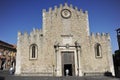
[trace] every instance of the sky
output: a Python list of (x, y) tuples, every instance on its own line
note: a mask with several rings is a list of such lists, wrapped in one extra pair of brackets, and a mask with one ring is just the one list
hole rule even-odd
[(18, 31), (22, 32), (22, 33), (26, 32), (30, 33), (33, 29), (34, 28), (41, 29), (42, 27), (42, 9), (44, 9), (48, 10), (51, 6), (53, 9), (56, 4), (59, 7), (60, 4), (68, 3), (68, 5), (72, 4), (74, 8), (75, 6), (79, 8), (77, 9), (81, 9), (84, 11), (88, 10), (89, 22), (90, 32), (97, 33), (97, 32), (102, 33), (102, 32), (106, 33), (110, 33), (112, 49), (112, 53), (113, 52), (116, 50), (118, 50), (117, 38), (116, 37), (116, 31), (114, 31), (118, 28), (120, 28), (120, 0), (0, 0), (0, 40), (7, 42), (11, 44), (17, 44), (17, 35)]

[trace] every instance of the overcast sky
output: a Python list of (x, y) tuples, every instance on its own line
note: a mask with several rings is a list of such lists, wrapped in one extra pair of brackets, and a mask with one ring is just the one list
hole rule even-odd
[(103, 33), (101, 32), (110, 33), (111, 39), (112, 48), (113, 52), (118, 49), (117, 41), (116, 38), (116, 34), (115, 30), (118, 28), (120, 28), (120, 0), (0, 0), (0, 40), (13, 44), (17, 44), (17, 32), (20, 31), (23, 33), (26, 32), (30, 33), (34, 27), (35, 28), (41, 29), (43, 23), (42, 22), (42, 9), (47, 9), (48, 11), (49, 7), (55, 8), (53, 7), (56, 5), (59, 7), (60, 4), (65, 4), (63, 3), (67, 2), (69, 6), (71, 3), (74, 7), (77, 6), (79, 10), (80, 9), (83, 9), (83, 11), (88, 11), (89, 18), (89, 22), (90, 32), (94, 32), (94, 33), (98, 32)]

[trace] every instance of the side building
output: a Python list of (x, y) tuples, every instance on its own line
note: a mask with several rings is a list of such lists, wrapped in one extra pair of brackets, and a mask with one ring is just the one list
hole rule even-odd
[(117, 36), (118, 48), (119, 46), (118, 50), (115, 51), (115, 54), (113, 54), (114, 64), (115, 72), (115, 76), (120, 78), (120, 28), (119, 28), (115, 31), (117, 32)]
[(87, 11), (83, 11), (81, 8), (79, 11), (77, 7), (74, 8), (72, 5), (68, 5), (66, 2), (65, 5), (60, 4), (60, 7), (55, 6), (54, 9), (50, 8), (47, 12), (44, 8), (43, 11), (43, 26), (41, 30), (35, 29), (30, 33), (30, 35), (27, 33), (22, 34), (21, 32), (18, 32), (17, 53), (16, 75), (29, 75), (50, 76), (67, 76), (65, 75), (74, 76), (78, 76), (97, 75), (102, 75), (106, 73), (107, 72), (111, 72), (114, 76), (114, 69), (113, 64), (111, 47), (110, 40), (110, 36), (108, 33), (104, 33), (90, 34), (89, 26), (88, 13)]
[[(13, 66), (14, 67), (15, 67), (15, 63), (16, 53), (16, 46), (8, 43), (0, 40), (0, 69), (3, 70), (9, 70), (9, 68)], [(13, 64), (14, 61), (14, 66)]]

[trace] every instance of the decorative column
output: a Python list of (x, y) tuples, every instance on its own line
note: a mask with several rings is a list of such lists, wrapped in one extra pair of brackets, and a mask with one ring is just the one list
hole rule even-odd
[(79, 52), (81, 47), (80, 46), (78, 42), (76, 40), (75, 45), (77, 56), (77, 69), (78, 75), (76, 76), (80, 76), (79, 73), (80, 73), (79, 70), (80, 69), (79, 62), (80, 64), (79, 59)]
[(55, 53), (55, 61), (56, 59), (55, 71), (56, 76), (57, 76), (58, 68), (57, 69), (58, 62), (57, 64), (58, 59), (57, 61), (58, 58), (57, 53), (59, 50), (59, 43), (57, 43), (54, 45)]

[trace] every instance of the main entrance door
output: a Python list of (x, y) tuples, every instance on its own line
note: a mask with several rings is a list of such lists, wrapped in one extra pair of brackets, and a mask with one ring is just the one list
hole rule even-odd
[(62, 54), (62, 60), (61, 58), (62, 62), (62, 75), (65, 76), (74, 76), (75, 72), (74, 64), (75, 66), (74, 59), (74, 52), (72, 51), (63, 51)]

